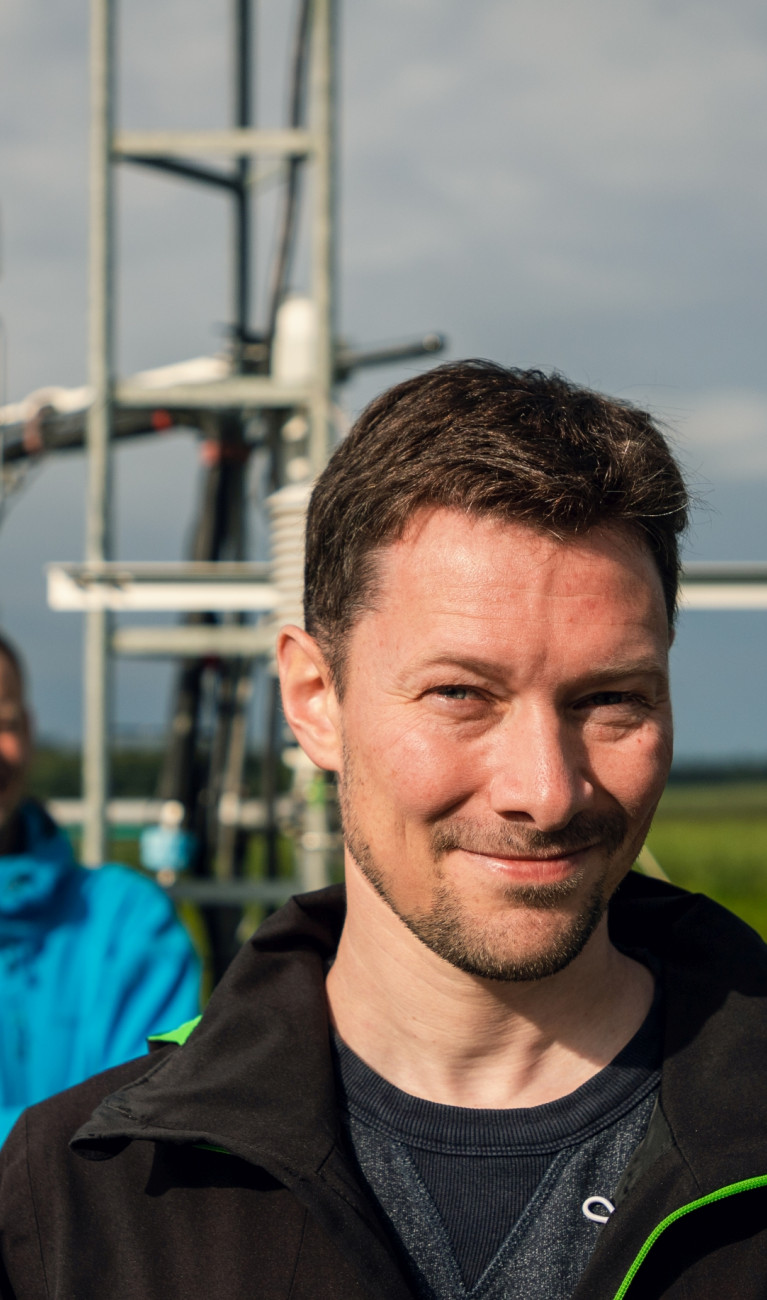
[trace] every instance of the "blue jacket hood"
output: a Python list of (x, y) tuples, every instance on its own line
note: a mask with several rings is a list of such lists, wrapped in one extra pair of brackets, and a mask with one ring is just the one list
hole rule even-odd
[(30, 800), (20, 806), (13, 853), (0, 856), (0, 987), (3, 993), (0, 1020), (0, 1144), (24, 1108), (99, 1071), (145, 1053), (145, 1036), (192, 1017), (199, 1009), (199, 965), (171, 902), (156, 884), (123, 865), (109, 864), (93, 871), (77, 864), (67, 839), (41, 806)]
[(46, 909), (54, 895), (77, 867), (69, 840), (37, 802), (31, 799), (24, 802), (19, 810), (22, 820), (26, 847), (23, 853), (0, 856), (0, 929), (4, 920), (31, 921)]

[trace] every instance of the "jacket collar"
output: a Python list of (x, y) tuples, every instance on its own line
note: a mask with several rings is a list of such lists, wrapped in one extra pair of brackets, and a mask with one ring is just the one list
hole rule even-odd
[(185, 1143), (210, 1142), (261, 1166), (278, 1176), (316, 1171), (328, 1157), (338, 1133), (324, 986), (324, 966), (335, 952), (346, 912), (343, 887), (332, 888), (295, 898), (266, 921), (238, 955), (213, 994), (201, 1022), (183, 1046), (162, 1052), (142, 1077), (106, 1099), (73, 1139), (73, 1148), (93, 1158), (108, 1156), (136, 1137)]
[(666, 1024), (660, 1101), (675, 1147), (702, 1195), (739, 1180), (767, 1174), (767, 1146), (763, 1125), (754, 1123), (767, 1104), (767, 947), (756, 933), (728, 911), (703, 896), (651, 885), (637, 876), (634, 888), (617, 900), (616, 923), (622, 929), (626, 919), (638, 937), (662, 961)]
[[(240, 953), (212, 997), (203, 1019), (183, 1047), (164, 1051), (142, 1077), (105, 1100), (73, 1139), (73, 1148), (92, 1158), (106, 1158), (134, 1138), (213, 1144), (255, 1163), (286, 1181), (318, 1171), (336, 1146), (338, 1128), (323, 975), (340, 937), (345, 907), (343, 888), (332, 888), (295, 898), (268, 920)], [(710, 900), (631, 873), (609, 906), (611, 935), (622, 948), (645, 948), (661, 963), (664, 975), (666, 1026), (661, 1103), (677, 1149), (697, 1185), (705, 1192), (737, 1179), (767, 1173), (767, 1144), (754, 1132), (753, 1115), (764, 1111), (767, 1061), (767, 948), (753, 931)]]
[(398, 1266), (387, 1229), (359, 1183), (340, 1143), (324, 986), (325, 965), (336, 950), (345, 914), (344, 889), (336, 887), (294, 899), (265, 923), (237, 957), (213, 995), (201, 1022), (182, 1046), (165, 1049), (143, 1077), (105, 1100), (72, 1140), (72, 1148), (91, 1159), (108, 1159), (135, 1138), (178, 1143), (209, 1144), (260, 1166), (292, 1191), (358, 1268), (370, 1295), (379, 1300), (412, 1300), (413, 1294)]

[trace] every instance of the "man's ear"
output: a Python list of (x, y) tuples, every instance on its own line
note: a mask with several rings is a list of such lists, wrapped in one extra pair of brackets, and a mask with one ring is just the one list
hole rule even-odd
[(316, 641), (299, 627), (290, 625), (280, 630), (276, 650), (284, 712), (289, 725), (302, 749), (318, 767), (333, 771), (340, 770), (342, 749), (337, 701), (328, 666)]

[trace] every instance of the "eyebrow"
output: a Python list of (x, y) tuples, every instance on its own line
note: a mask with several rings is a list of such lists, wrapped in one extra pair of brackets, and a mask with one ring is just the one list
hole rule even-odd
[(668, 676), (668, 671), (665, 665), (654, 657), (646, 657), (637, 660), (627, 661), (595, 670), (586, 674), (588, 681), (596, 684), (636, 676), (651, 676), (665, 680)]
[(408, 669), (408, 675), (437, 667), (455, 668), (474, 673), (478, 676), (497, 678), (504, 673), (504, 668), (499, 669), (497, 661), (485, 660), (481, 658), (446, 652), (434, 655)]
[[(669, 676), (666, 666), (655, 657), (645, 656), (634, 660), (628, 660), (583, 673), (583, 680), (595, 685), (635, 676), (651, 676), (665, 680)], [(467, 656), (446, 653), (432, 656), (409, 670), (407, 675), (440, 667), (459, 669), (492, 680), (499, 680), (506, 677), (507, 667), (498, 665), (497, 661), (485, 660), (479, 657)]]

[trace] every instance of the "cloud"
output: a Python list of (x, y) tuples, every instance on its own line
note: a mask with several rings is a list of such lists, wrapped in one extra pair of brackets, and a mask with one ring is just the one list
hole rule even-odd
[[(756, 478), (767, 478), (767, 391), (724, 389), (678, 396), (673, 401), (648, 403), (667, 428), (682, 458), (694, 476), (732, 482), (751, 482)], [(642, 400), (632, 393), (632, 401)]]
[[(618, 339), (636, 382), (651, 378), (662, 353), (668, 376), (691, 386), (715, 363), (721, 383), (757, 382), (734, 372), (716, 334), (760, 329), (766, 297), (761, 262), (767, 199), (767, 119), (767, 16), (755, 1), (647, 0), (641, 5), (616, 5), (613, 0), (475, 0), (366, 0), (343, 8), (341, 51), (341, 264), (347, 329), (366, 337), (409, 327), (404, 308), (417, 328), (443, 324), (468, 349), (506, 355), (508, 327), (530, 339), (532, 351), (572, 370), (585, 363), (612, 385)], [(59, 0), (53, 12), (22, 0), (8, 0), (3, 19), (2, 89), (7, 147), (4, 173), (5, 281), (1, 287), (11, 343), (11, 396), (48, 382), (83, 382), (87, 129), (87, 6), (84, 0)], [(228, 289), (226, 200), (156, 177), (129, 175), (122, 181), (120, 309), (121, 364), (127, 370), (202, 352), (217, 344), (210, 325), (225, 316)], [(220, 124), (230, 112), (228, 0), (133, 0), (120, 15), (119, 121), (129, 126)], [(259, 8), (259, 115), (278, 122), (284, 112), (287, 43), (294, 5), (266, 0)], [(675, 314), (695, 312), (695, 347), (681, 348), (673, 335)], [(261, 220), (257, 266), (261, 279), (271, 246), (268, 221)]]
[(748, 295), (747, 270), (761, 245), (767, 195), (767, 169), (753, 164), (767, 149), (767, 28), (762, 14), (747, 0), (732, 5), (652, 2), (628, 7), (605, 0), (517, 0), (488, 0), (468, 7), (459, 0), (444, 0), (437, 13), (431, 3), (349, 7), (345, 43), (346, 100), (355, 105), (344, 127), (347, 256), (354, 271), (373, 256), (383, 275), (398, 266), (409, 274), (433, 258), (511, 258), (517, 264), (517, 290), (533, 311), (635, 311), (709, 301), (737, 290)]

